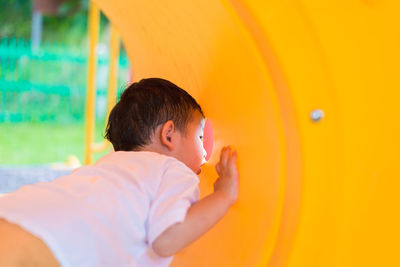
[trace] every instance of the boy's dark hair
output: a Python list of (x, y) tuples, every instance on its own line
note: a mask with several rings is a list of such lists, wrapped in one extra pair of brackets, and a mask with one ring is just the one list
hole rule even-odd
[(174, 84), (164, 79), (158, 78), (148, 78), (132, 84), (122, 93), (119, 101), (111, 111), (106, 129), (105, 138), (112, 143), (115, 151), (127, 151), (138, 150), (143, 146), (149, 144), (155, 131), (158, 126), (170, 120), (174, 122), (176, 128), (184, 134), (187, 126), (191, 119), (194, 111), (197, 110), (204, 116), (201, 108), (194, 98), (185, 91)]

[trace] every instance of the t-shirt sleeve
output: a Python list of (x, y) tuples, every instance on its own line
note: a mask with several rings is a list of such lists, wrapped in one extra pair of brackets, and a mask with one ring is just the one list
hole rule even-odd
[(168, 167), (161, 178), (161, 182), (156, 195), (153, 200), (150, 208), (147, 227), (148, 227), (148, 241), (151, 246), (155, 239), (169, 227), (177, 223), (184, 221), (187, 211), (192, 204), (198, 200), (199, 194), (198, 184), (199, 180), (197, 176), (188, 168), (179, 162), (173, 162)]

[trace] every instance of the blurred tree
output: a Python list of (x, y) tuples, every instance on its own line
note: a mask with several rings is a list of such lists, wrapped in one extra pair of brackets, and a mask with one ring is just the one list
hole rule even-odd
[[(89, 0), (66, 0), (64, 1), (54, 0), (61, 5), (57, 8), (58, 10), (53, 14), (43, 14), (42, 23), (43, 28), (42, 35), (43, 42), (55, 42), (71, 44), (78, 44), (85, 41), (87, 32), (87, 17), (89, 4)], [(0, 38), (5, 36), (29, 39), (31, 35), (32, 11), (32, 1), (22, 0), (0, 0)], [(107, 19), (102, 15), (101, 24), (103, 26), (107, 23)]]
[(30, 1), (22, 0), (0, 0), (0, 37), (7, 36), (11, 37), (12, 36), (18, 37), (29, 38), (31, 31), (31, 5)]
[(81, 42), (86, 38), (87, 30), (87, 17), (88, 13), (89, 1), (87, 0), (68, 0), (61, 4), (56, 15), (47, 15), (43, 16), (43, 40), (52, 42), (73, 43)]

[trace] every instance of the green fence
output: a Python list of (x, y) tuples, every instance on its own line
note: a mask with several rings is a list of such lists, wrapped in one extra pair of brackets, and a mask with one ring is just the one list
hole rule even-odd
[[(59, 44), (44, 44), (36, 51), (31, 50), (30, 43), (22, 39), (10, 38), (2, 38), (0, 42), (0, 122), (77, 122), (83, 120), (86, 94), (88, 49), (66, 46)], [(97, 78), (96, 113), (97, 118), (104, 118), (106, 107), (106, 92), (108, 79), (109, 56), (107, 47), (99, 46), (98, 53)], [(119, 63), (118, 87), (120, 91), (127, 83), (129, 76), (129, 63), (126, 56), (120, 56)]]

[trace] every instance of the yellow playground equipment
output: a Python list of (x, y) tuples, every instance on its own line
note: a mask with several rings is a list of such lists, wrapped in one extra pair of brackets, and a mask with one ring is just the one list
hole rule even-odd
[[(134, 80), (149, 77), (160, 77), (168, 79), (189, 91), (200, 102), (207, 116), (213, 123), (216, 152), (225, 144), (233, 144), (239, 153), (240, 195), (238, 202), (215, 228), (175, 257), (172, 266), (305, 266), (337, 267), (352, 266), (400, 266), (399, 248), (400, 232), (400, 181), (398, 172), (400, 144), (400, 73), (399, 69), (400, 55), (400, 2), (396, 0), (219, 0), (215, 1), (151, 0), (92, 0), (92, 13), (94, 21), (98, 7), (110, 20), (120, 35), (131, 61)], [(218, 153), (214, 153), (200, 178), (202, 195), (210, 192), (216, 175), (213, 166), (218, 159)], [(94, 149), (91, 144), (89, 115), (88, 156)]]

